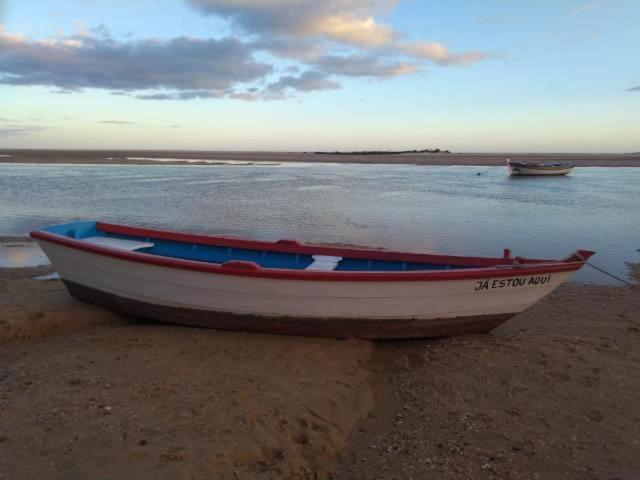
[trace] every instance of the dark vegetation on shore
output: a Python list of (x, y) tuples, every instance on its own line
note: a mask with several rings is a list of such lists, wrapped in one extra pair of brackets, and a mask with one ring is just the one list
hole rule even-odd
[(312, 152), (315, 154), (324, 155), (387, 155), (408, 154), (412, 154), (429, 153), (433, 154), (440, 153), (448, 154), (452, 153), (448, 150), (441, 150), (438, 148), (434, 149), (413, 150), (393, 151), (360, 151), (342, 152), (338, 151), (330, 152), (324, 152), (320, 151), (316, 152)]

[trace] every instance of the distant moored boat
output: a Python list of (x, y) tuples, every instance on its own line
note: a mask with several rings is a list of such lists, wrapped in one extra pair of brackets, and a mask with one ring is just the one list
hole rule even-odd
[(574, 164), (564, 163), (544, 163), (522, 162), (515, 162), (507, 159), (507, 166), (511, 176), (556, 176), (565, 175), (571, 172), (575, 166)]
[(52, 226), (31, 232), (53, 264), (71, 295), (81, 300), (123, 313), (167, 322), (231, 330), (314, 336), (372, 338), (435, 337), (488, 332), (547, 295), (583, 266), (593, 252), (579, 250), (563, 260), (541, 260), (512, 257), (508, 249), (498, 258), (470, 257), (394, 252), (368, 249), (310, 245), (291, 240), (268, 242), (155, 230), (91, 221), (84, 221)]

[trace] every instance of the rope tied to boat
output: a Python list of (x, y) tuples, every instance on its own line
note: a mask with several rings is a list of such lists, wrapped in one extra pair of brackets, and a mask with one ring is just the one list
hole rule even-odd
[(605, 274), (629, 286), (633, 286), (633, 284), (607, 271), (588, 262), (584, 262), (587, 263), (585, 264)]

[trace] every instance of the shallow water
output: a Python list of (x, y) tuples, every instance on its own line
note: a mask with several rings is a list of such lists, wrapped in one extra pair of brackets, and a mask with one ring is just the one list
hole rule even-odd
[[(290, 238), (315, 242), (361, 244), (401, 250), (500, 256), (504, 247), (512, 248), (514, 255), (542, 258), (561, 258), (580, 248), (598, 251), (592, 262), (624, 278), (629, 278), (625, 262), (640, 262), (640, 213), (637, 207), (640, 199), (640, 168), (577, 168), (570, 176), (557, 178), (507, 177), (505, 167), (457, 167), (394, 165), (322, 164), (281, 164), (277, 165), (145, 166), (100, 165), (0, 164), (0, 235), (18, 235), (38, 227), (79, 219), (95, 219), (178, 230), (245, 236), (268, 240)], [(580, 281), (607, 283), (613, 280), (586, 266), (575, 278)]]
[[(158, 162), (177, 162), (206, 164), (217, 165), (241, 165), (245, 166), (252, 165), (279, 165), (279, 162), (259, 161), (248, 161), (224, 159), (217, 159), (213, 160), (203, 159), (178, 158), (170, 157), (135, 157), (127, 156), (126, 160), (142, 160)], [(113, 160), (113, 157), (107, 157), (107, 160)], [(298, 165), (303, 162), (297, 162), (296, 164)]]

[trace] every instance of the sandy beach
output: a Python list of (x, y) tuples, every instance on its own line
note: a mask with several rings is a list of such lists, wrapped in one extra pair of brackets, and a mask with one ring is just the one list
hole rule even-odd
[(640, 480), (640, 77), (636, 62), (640, 1), (555, 1), (265, 0), (92, 1), (0, 0), (0, 201), (0, 480)]
[(330, 474), (335, 457), (346, 445), (350, 434), (375, 406), (367, 365), (374, 349), (370, 342), (241, 334), (154, 324), (122, 318), (101, 309), (80, 303), (67, 295), (60, 281), (41, 282), (30, 278), (48, 269), (0, 270), (1, 374), (0, 478), (312, 478), (318, 473)]
[(158, 324), (120, 316), (70, 298), (60, 281), (36, 281), (31, 277), (52, 271), (50, 267), (0, 270), (0, 368), (2, 425), (0, 429), (0, 478), (362, 478), (518, 478), (632, 479), (640, 469), (640, 297), (638, 288), (568, 284), (491, 334), (436, 340), (373, 342), (242, 334)]
[(365, 422), (342, 454), (336, 477), (340, 479), (406, 478), (593, 479), (634, 479), (640, 470), (640, 375), (637, 367), (640, 360), (640, 289), (567, 284), (527, 311), (515, 317), (490, 335), (460, 337), (431, 342), (390, 342), (377, 345), (377, 361), (387, 382), (386, 401), (388, 416), (385, 423)]
[(0, 161), (10, 163), (60, 163), (83, 164), (130, 164), (134, 165), (157, 164), (152, 158), (164, 159), (161, 164), (208, 164), (213, 161), (264, 162), (351, 163), (370, 164), (464, 165), (481, 166), (504, 166), (507, 158), (517, 161), (546, 162), (565, 162), (574, 163), (579, 167), (640, 167), (640, 153), (620, 154), (593, 153), (587, 154), (491, 153), (439, 153), (435, 154), (419, 153), (372, 155), (352, 155), (318, 154), (307, 152), (255, 152), (193, 151), (123, 150), (18, 150), (0, 149)]

